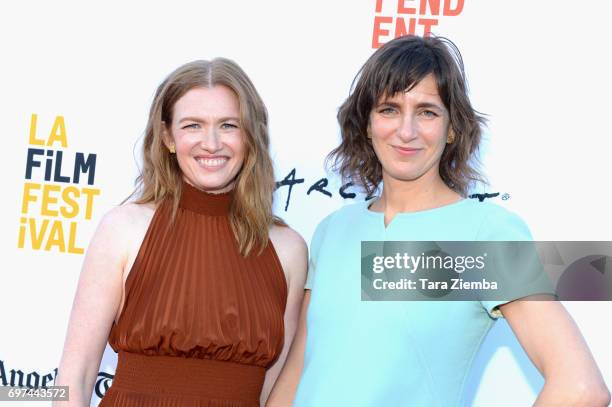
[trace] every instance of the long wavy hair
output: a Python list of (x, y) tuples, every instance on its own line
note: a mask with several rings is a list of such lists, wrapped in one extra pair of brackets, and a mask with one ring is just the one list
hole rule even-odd
[(450, 115), (450, 127), (456, 136), (454, 142), (446, 145), (441, 158), (439, 169), (440, 176), (448, 187), (465, 197), (474, 182), (487, 182), (477, 169), (476, 153), (481, 140), (481, 127), (485, 122), (484, 117), (474, 109), (470, 103), (462, 58), (458, 48), (448, 39), (434, 36), (422, 37), (409, 35), (397, 38), (387, 43), (371, 55), (353, 80), (352, 91), (340, 108), (337, 117), (341, 131), (341, 144), (328, 155), (327, 161), (344, 179), (361, 186), (370, 197), (377, 191), (382, 179), (382, 167), (367, 136), (370, 113), (381, 98), (411, 89), (429, 74), (434, 74), (439, 94)]
[(175, 218), (182, 190), (182, 173), (175, 155), (170, 153), (163, 142), (163, 123), (172, 123), (174, 105), (183, 95), (193, 88), (223, 85), (233, 90), (238, 97), (240, 109), (240, 122), (246, 147), (244, 162), (234, 184), (233, 197), (229, 215), (230, 224), (242, 255), (247, 257), (255, 247), (260, 254), (267, 245), (269, 237), (269, 227), (274, 224), (284, 225), (283, 221), (272, 214), (273, 193), (275, 184), (272, 161), (269, 154), (268, 116), (264, 103), (246, 73), (233, 61), (225, 58), (217, 58), (210, 61), (200, 60), (191, 62), (177, 68), (159, 85), (150, 109), (142, 150), (143, 167), (140, 174), (136, 179), (136, 188), (124, 202), (137, 195), (135, 202), (140, 204), (152, 202), (159, 204), (162, 200), (171, 199), (173, 206), (172, 218)]

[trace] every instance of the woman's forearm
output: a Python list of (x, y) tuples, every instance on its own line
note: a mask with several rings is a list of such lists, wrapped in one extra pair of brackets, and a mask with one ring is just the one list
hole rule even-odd
[(68, 386), (68, 401), (56, 401), (52, 403), (53, 407), (82, 407), (90, 405), (90, 397), (85, 396), (87, 393), (85, 384), (83, 383), (66, 382), (58, 380), (55, 385), (60, 386)]
[(310, 290), (307, 290), (304, 296), (298, 326), (285, 363), (268, 399), (265, 407), (290, 407), (293, 403), (302, 372), (304, 360), (304, 353), (306, 342), (306, 315), (308, 306), (310, 299)]
[(289, 364), (286, 364), (273, 389), (265, 405), (267, 407), (289, 407), (292, 405), (299, 382), (302, 370), (302, 364), (295, 361), (289, 361)]
[(54, 402), (53, 407), (88, 407), (91, 401), (91, 397), (97, 376), (98, 368), (93, 368), (85, 369), (81, 372), (77, 371), (77, 369), (60, 366), (59, 374), (55, 384), (57, 386), (68, 386), (69, 400), (66, 402)]
[(610, 394), (602, 375), (592, 354), (577, 325), (561, 303), (557, 301), (538, 301), (516, 300), (499, 307), (530, 359), (545, 378), (545, 384), (534, 406), (608, 406), (610, 398)]
[(597, 383), (574, 383), (570, 385), (546, 381), (534, 404), (534, 407), (607, 407), (610, 403), (610, 393), (605, 384)]

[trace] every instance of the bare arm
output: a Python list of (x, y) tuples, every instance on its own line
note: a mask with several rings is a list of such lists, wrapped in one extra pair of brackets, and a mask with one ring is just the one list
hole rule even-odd
[(260, 404), (265, 404), (284, 364), (295, 335), (298, 324), (298, 320), (304, 292), (303, 288), (305, 284), (308, 253), (306, 243), (296, 232), (286, 227), (274, 227), (269, 234), (286, 274), (288, 289), (288, 295), (284, 318), (284, 328), (285, 332), (283, 349), (278, 359), (267, 371), (261, 395)]
[(608, 406), (610, 402), (610, 394), (592, 355), (576, 324), (559, 301), (530, 301), (516, 300), (499, 307), (529, 357), (544, 377), (545, 384), (534, 405), (538, 407), (553, 406), (587, 406), (591, 407)]
[(303, 368), (304, 354), (306, 339), (306, 315), (311, 294), (310, 290), (306, 290), (304, 296), (301, 308), (298, 327), (286, 361), (277, 381), (268, 400), (266, 407), (290, 407), (293, 403)]
[(53, 404), (60, 406), (89, 406), (102, 355), (105, 348), (109, 332), (121, 301), (123, 285), (123, 269), (126, 259), (126, 250), (122, 238), (124, 231), (120, 230), (124, 224), (124, 216), (120, 208), (115, 208), (103, 217), (89, 245), (84, 261), (70, 318), (56, 385), (69, 386), (70, 401)]

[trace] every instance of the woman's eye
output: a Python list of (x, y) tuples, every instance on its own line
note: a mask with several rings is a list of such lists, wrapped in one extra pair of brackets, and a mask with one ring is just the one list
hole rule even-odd
[(181, 128), (184, 129), (199, 129), (200, 127), (201, 126), (197, 123), (194, 123), (187, 125)]
[(438, 116), (438, 114), (430, 110), (426, 110), (422, 112), (423, 115), (428, 118), (433, 118)]
[(221, 126), (222, 129), (233, 129), (238, 128), (238, 126), (231, 123), (223, 123)]
[(391, 114), (395, 112), (395, 109), (390, 107), (386, 107), (379, 110), (379, 113), (384, 114)]

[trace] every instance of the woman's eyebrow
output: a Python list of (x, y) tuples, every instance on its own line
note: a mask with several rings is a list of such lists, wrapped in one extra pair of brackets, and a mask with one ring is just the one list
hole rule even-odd
[(442, 111), (446, 110), (441, 106), (435, 103), (429, 102), (421, 102), (416, 105), (417, 108), (423, 108), (436, 109)]
[[(181, 123), (187, 121), (193, 121), (199, 123), (204, 123), (207, 121), (204, 119), (199, 117), (191, 116), (186, 116), (188, 117), (181, 118), (178, 123), (180, 124)], [(228, 121), (239, 121), (241, 120), (237, 117), (231, 116), (223, 116), (225, 117), (215, 118), (215, 121), (219, 122)]]
[(377, 107), (384, 106), (382, 105), (398, 108), (400, 107), (400, 104), (391, 100), (384, 100), (377, 104)]
[(192, 121), (200, 123), (202, 123), (205, 121), (202, 119), (197, 117), (191, 116), (186, 116), (188, 117), (181, 118), (178, 123), (181, 123), (187, 121)]

